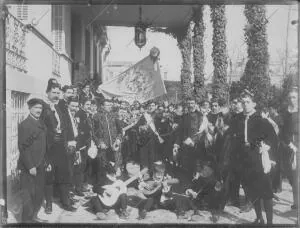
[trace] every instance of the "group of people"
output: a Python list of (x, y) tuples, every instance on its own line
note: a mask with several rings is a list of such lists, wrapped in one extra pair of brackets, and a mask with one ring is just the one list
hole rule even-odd
[[(33, 98), (28, 101), (30, 115), (19, 125), (18, 140), (20, 155), (19, 161), (21, 188), (24, 193), (22, 221), (27, 222), (39, 221), (37, 215), (45, 198), (45, 212), (51, 215), (53, 196), (57, 195), (64, 210), (76, 212), (74, 195), (85, 197), (90, 185), (94, 194), (88, 204), (99, 219), (106, 219), (108, 211), (113, 208), (122, 220), (130, 216), (128, 206), (139, 208), (139, 219), (144, 219), (149, 211), (160, 208), (174, 211), (179, 218), (183, 219), (187, 218), (187, 210), (193, 210), (195, 219), (202, 220), (198, 210), (211, 210), (214, 215), (229, 204), (240, 208), (240, 186), (242, 186), (248, 203), (254, 207), (256, 215), (255, 223), (263, 224), (261, 201), (263, 202), (268, 225), (273, 222), (273, 199), (281, 188), (281, 176), (287, 177), (293, 189), (294, 202), (292, 209), (297, 208), (297, 186), (296, 155), (298, 148), (298, 89), (292, 89), (289, 94), (289, 104), (287, 110), (280, 116), (273, 107), (257, 111), (255, 97), (249, 90), (243, 91), (239, 97), (232, 98), (230, 107), (218, 99), (204, 100), (199, 103), (193, 98), (189, 98), (182, 104), (169, 104), (167, 100), (160, 104), (152, 100), (143, 105), (136, 101), (132, 104), (116, 99), (106, 99), (102, 95), (91, 92), (89, 84), (85, 84), (80, 88), (73, 86), (65, 86), (61, 88), (55, 79), (50, 79), (46, 90), (47, 96), (45, 100)], [(128, 195), (127, 188), (133, 188), (136, 194)]]

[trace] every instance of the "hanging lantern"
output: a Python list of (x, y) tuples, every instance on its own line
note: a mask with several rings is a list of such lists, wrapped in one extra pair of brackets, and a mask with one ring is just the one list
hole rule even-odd
[(135, 42), (136, 46), (137, 46), (141, 49), (146, 43), (146, 26), (141, 23), (138, 23), (135, 27)]
[(139, 11), (140, 13), (139, 18), (139, 22), (136, 24), (135, 29), (135, 42), (136, 46), (137, 46), (141, 49), (146, 43), (146, 33), (147, 27), (142, 21), (142, 9), (140, 5)]

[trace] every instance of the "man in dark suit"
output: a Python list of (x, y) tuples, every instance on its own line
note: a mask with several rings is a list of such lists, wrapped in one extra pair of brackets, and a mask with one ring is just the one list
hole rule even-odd
[(67, 113), (65, 114), (66, 130), (67, 153), (66, 161), (68, 165), (71, 176), (73, 181), (71, 182), (70, 180), (70, 185), (72, 190), (73, 188), (75, 194), (80, 196), (84, 196), (84, 195), (78, 187), (77, 189), (77, 184), (78, 180), (77, 175), (79, 169), (80, 171), (81, 162), (81, 158), (79, 149), (80, 149), (77, 144), (78, 140), (78, 123), (75, 117), (76, 112), (79, 110), (79, 102), (78, 98), (70, 97), (67, 102)]
[(88, 178), (91, 173), (91, 167), (92, 161), (88, 156), (88, 149), (91, 145), (91, 142), (93, 134), (93, 129), (92, 118), (90, 112), (91, 104), (91, 100), (87, 99), (85, 101), (84, 99), (82, 106), (79, 111), (75, 114), (75, 118), (77, 122), (78, 126), (77, 148), (82, 149), (80, 150), (81, 158), (81, 163), (79, 168), (78, 166), (76, 172), (74, 173), (75, 185), (76, 189), (74, 191), (79, 190), (79, 194), (82, 195), (80, 192), (83, 191), (87, 190), (87, 186)]
[(173, 151), (175, 151), (182, 147), (181, 153), (182, 164), (182, 168), (187, 172), (187, 176), (192, 180), (192, 175), (196, 164), (196, 160), (202, 160), (204, 157), (204, 152), (202, 146), (200, 147), (200, 139), (201, 134), (197, 134), (203, 121), (203, 116), (201, 112), (196, 110), (196, 104), (195, 99), (189, 98), (187, 102), (189, 110), (189, 112), (183, 116), (182, 124), (181, 125), (179, 131), (180, 132), (177, 136), (176, 142), (175, 142)]
[[(231, 102), (231, 106), (230, 118), (229, 131), (231, 134), (231, 147), (232, 149), (230, 155), (229, 180), (230, 180), (229, 189), (228, 195), (229, 199), (228, 205), (233, 205), (239, 207), (240, 207), (239, 196), (239, 191), (241, 183), (241, 171), (240, 173), (241, 168), (238, 161), (240, 155), (240, 151), (237, 145), (236, 133), (235, 135), (233, 131), (231, 130), (235, 128), (236, 123), (244, 116), (243, 111), (242, 102), (240, 98), (238, 97), (234, 97)], [(244, 187), (244, 192), (248, 192), (247, 191)]]
[(18, 130), (18, 144), (20, 155), (18, 163), (18, 167), (21, 172), (20, 178), (23, 200), (22, 222), (30, 222), (39, 221), (37, 215), (41, 207), (44, 195), (44, 185), (45, 175), (44, 168), (45, 164), (46, 142), (46, 128), (44, 124), (40, 119), (40, 116), (42, 112), (43, 104), (43, 100), (34, 98), (27, 102), (30, 112), (29, 116), (25, 120), (20, 123)]
[(95, 114), (93, 118), (94, 123), (95, 141), (96, 145), (100, 150), (100, 154), (104, 160), (108, 161), (112, 161), (116, 164), (114, 166), (116, 170), (118, 175), (119, 175), (120, 170), (122, 162), (121, 151), (122, 133), (117, 126), (117, 116), (112, 110), (112, 104), (109, 100), (105, 100), (103, 106), (103, 112)]
[(44, 122), (47, 128), (47, 149), (46, 156), (47, 160), (46, 171), (46, 184), (45, 191), (46, 205), (45, 212), (48, 214), (52, 213), (52, 208), (53, 188), (54, 184), (58, 185), (60, 198), (62, 205), (65, 210), (72, 211), (76, 210), (71, 205), (68, 192), (68, 186), (70, 182), (71, 176), (68, 167), (65, 165), (68, 158), (66, 151), (67, 143), (66, 136), (66, 132), (67, 128), (62, 111), (58, 108), (57, 104), (59, 100), (60, 88), (58, 84), (53, 83), (49, 82), (46, 90), (47, 96), (46, 100), (43, 105), (43, 111), (41, 115), (41, 118)]
[(263, 201), (266, 213), (267, 223), (272, 225), (273, 213), (273, 204), (272, 200), (273, 196), (272, 182), (270, 173), (272, 172), (275, 159), (274, 158), (274, 148), (276, 147), (278, 139), (275, 131), (271, 124), (267, 120), (262, 118), (260, 114), (255, 111), (256, 104), (254, 98), (254, 94), (247, 90), (245, 90), (241, 96), (244, 112), (243, 118), (239, 118), (233, 131), (236, 136), (236, 140), (240, 147), (240, 154), (238, 163), (241, 165), (241, 176), (242, 182), (248, 192), (250, 199), (254, 206), (256, 217), (255, 224), (263, 224), (264, 222), (262, 215), (261, 200)]

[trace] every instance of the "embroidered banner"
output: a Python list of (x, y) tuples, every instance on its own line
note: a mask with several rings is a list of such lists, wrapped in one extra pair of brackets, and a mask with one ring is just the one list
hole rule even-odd
[(139, 62), (111, 80), (102, 84), (98, 88), (98, 92), (102, 93), (106, 98), (110, 98), (115, 97), (121, 100), (125, 100), (132, 104), (136, 100), (142, 103), (146, 102), (152, 99), (160, 96), (166, 94), (166, 91), (164, 83), (161, 77), (158, 61), (150, 55)]

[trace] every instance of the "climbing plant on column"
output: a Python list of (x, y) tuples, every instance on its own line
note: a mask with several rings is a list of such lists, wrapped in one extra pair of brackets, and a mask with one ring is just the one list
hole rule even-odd
[(212, 84), (213, 92), (213, 96), (218, 98), (222, 98), (227, 100), (228, 96), (228, 92), (229, 88), (227, 82), (227, 75), (228, 59), (227, 55), (226, 34), (226, 23), (227, 23), (225, 15), (225, 5), (219, 5), (215, 4), (210, 6), (211, 10), (211, 20), (213, 28), (213, 36), (212, 41), (213, 47), (212, 56), (214, 69), (213, 74), (213, 86)]
[(247, 23), (244, 30), (245, 32), (245, 40), (247, 44), (247, 49), (248, 59), (241, 81), (244, 87), (246, 87), (250, 89), (254, 92), (258, 107), (262, 107), (267, 105), (269, 99), (271, 99), (270, 86), (270, 78), (268, 73), (269, 63), (269, 59), (268, 46), (266, 26), (267, 24), (266, 11), (266, 7), (263, 5), (245, 5), (244, 13), (247, 19)]
[(204, 84), (205, 80), (204, 75), (205, 60), (204, 49), (204, 37), (205, 27), (204, 23), (203, 18), (204, 5), (200, 5), (200, 6), (193, 9), (193, 20), (194, 24), (193, 33), (193, 38), (192, 42), (193, 48), (193, 57), (194, 79), (194, 91), (195, 97), (197, 101), (201, 101), (205, 96), (205, 92)]
[(173, 37), (177, 40), (177, 44), (180, 50), (182, 58), (181, 75), (182, 95), (183, 100), (185, 100), (189, 97), (193, 96), (193, 89), (191, 81), (191, 69), (192, 63), (191, 65), (192, 43), (192, 29), (190, 21), (185, 25), (181, 26), (170, 27), (164, 28), (156, 28), (152, 29), (152, 31), (157, 32), (161, 32), (169, 35)]
[(190, 22), (186, 27), (182, 27), (178, 32), (176, 35), (178, 46), (180, 50), (182, 58), (181, 77), (181, 81), (183, 94), (183, 98), (184, 100), (187, 98), (192, 96), (192, 92), (191, 73), (191, 58), (192, 44), (191, 29)]

